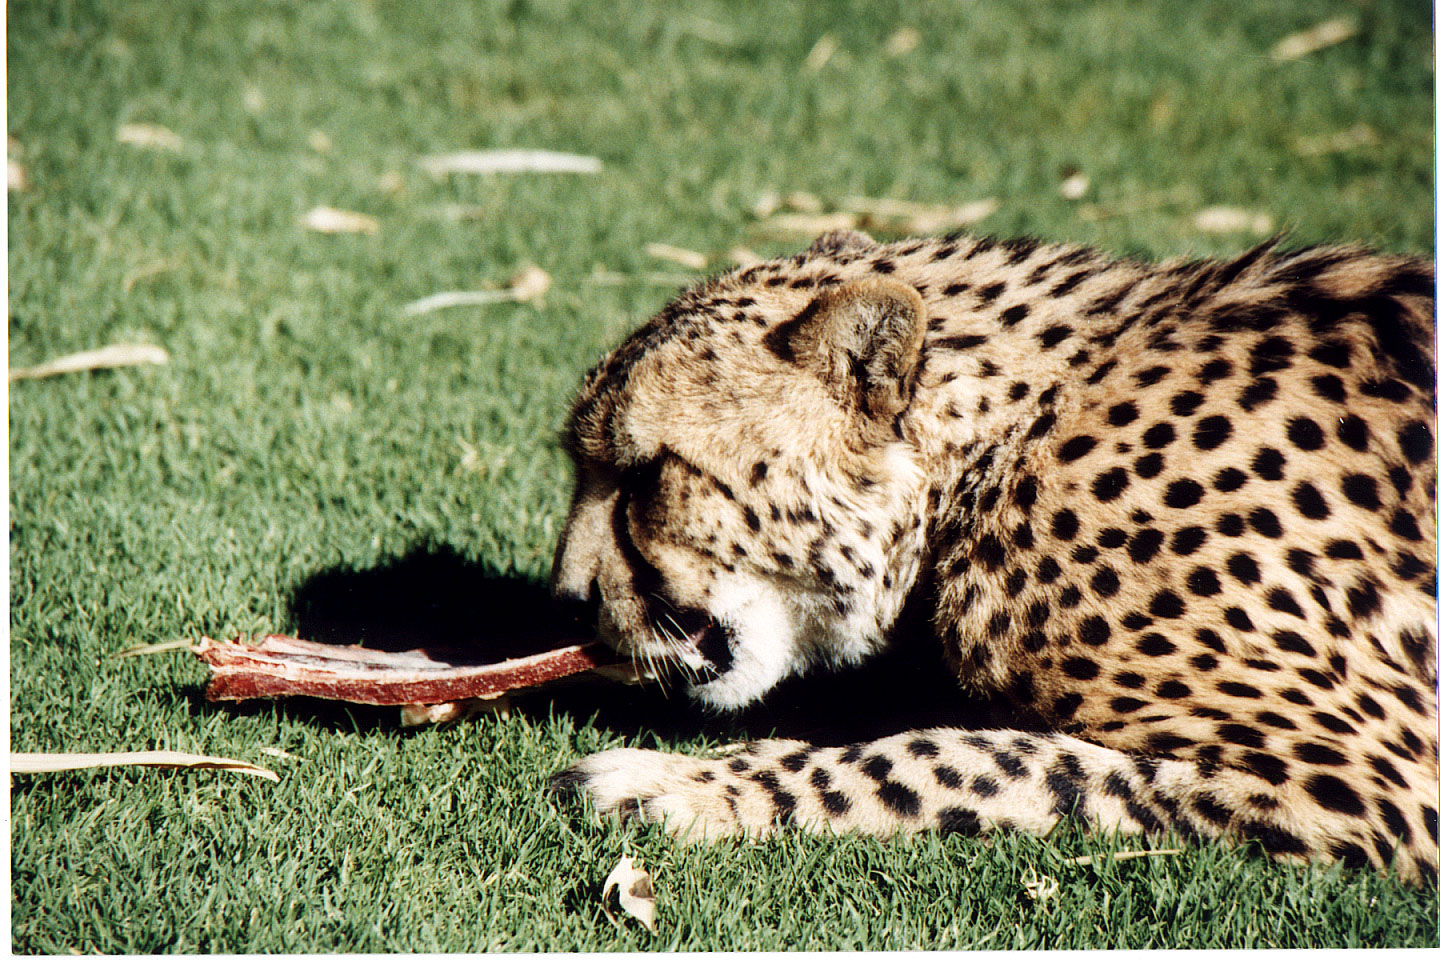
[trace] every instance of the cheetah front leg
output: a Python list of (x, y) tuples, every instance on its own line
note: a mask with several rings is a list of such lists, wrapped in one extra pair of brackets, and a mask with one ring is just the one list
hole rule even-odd
[[(600, 812), (664, 823), (669, 832), (694, 840), (741, 834), (760, 837), (785, 824), (810, 830), (880, 834), (936, 829), (972, 834), (998, 829), (1015, 829), (1044, 834), (1067, 814), (1101, 831), (1256, 839), (1271, 854), (1288, 859), (1345, 857), (1347, 839), (1331, 822), (1289, 802), (1276, 786), (1248, 772), (1191, 761), (1135, 756), (1060, 734), (934, 729), (896, 735), (861, 745), (821, 748), (795, 740), (758, 740), (730, 757), (704, 758), (633, 749), (615, 749), (587, 757), (554, 778), (553, 788), (586, 793)], [(1398, 862), (1402, 875), (1416, 871), (1416, 865)]]

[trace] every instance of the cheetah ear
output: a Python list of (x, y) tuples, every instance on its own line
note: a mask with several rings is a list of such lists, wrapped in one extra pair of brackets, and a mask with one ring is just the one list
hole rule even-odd
[(840, 253), (846, 251), (861, 251), (876, 247), (876, 242), (867, 234), (853, 229), (834, 229), (826, 232), (817, 237), (806, 252), (820, 255)]
[(812, 370), (841, 399), (876, 419), (887, 422), (909, 405), (919, 364), (921, 345), (926, 326), (926, 312), (923, 300), (913, 287), (888, 277), (854, 281), (821, 293), (795, 318), (773, 329), (765, 342), (776, 355)]

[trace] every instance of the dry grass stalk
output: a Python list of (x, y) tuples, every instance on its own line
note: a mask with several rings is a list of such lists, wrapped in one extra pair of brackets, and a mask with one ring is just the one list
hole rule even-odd
[(832, 58), (839, 48), (839, 40), (832, 34), (827, 33), (819, 38), (806, 57), (803, 66), (804, 70), (810, 73), (815, 73), (821, 70)]
[(1273, 219), (1267, 213), (1251, 211), (1233, 207), (1219, 206), (1203, 209), (1196, 214), (1193, 221), (1194, 227), (1201, 232), (1210, 233), (1224, 233), (1249, 232), (1257, 234), (1267, 234), (1273, 232), (1274, 226)]
[(1364, 123), (1359, 123), (1345, 130), (1297, 138), (1294, 142), (1293, 148), (1296, 154), (1303, 156), (1313, 156), (1348, 151), (1354, 149), (1378, 145), (1379, 138), (1374, 129)]
[(326, 206), (318, 206), (307, 212), (300, 220), (300, 224), (303, 228), (317, 232), (334, 234), (339, 233), (355, 233), (376, 234), (379, 230), (379, 222), (371, 216), (351, 211), (342, 210)]
[(188, 649), (192, 644), (187, 640), (173, 640), (162, 642), (128, 647), (116, 652), (110, 656), (118, 659), (144, 655), (148, 655), (178, 649)]
[(164, 126), (153, 124), (122, 124), (117, 128), (116, 137), (118, 142), (142, 148), (166, 150), (173, 152), (183, 149), (184, 145), (182, 138)]
[(432, 175), (439, 176), (450, 174), (546, 173), (599, 174), (602, 168), (601, 160), (597, 157), (540, 150), (512, 149), (508, 150), (464, 151), (422, 158), (419, 162), (421, 167)]
[(168, 769), (218, 769), (251, 775), (278, 782), (280, 778), (273, 772), (241, 760), (171, 751), (141, 751), (110, 753), (10, 753), (10, 773), (32, 774), (118, 766), (141, 766)]
[(38, 365), (22, 368), (10, 368), (8, 375), (8, 381), (42, 378), (76, 372), (150, 364), (166, 364), (169, 359), (169, 353), (159, 346), (140, 344), (119, 344), (66, 355)]
[(912, 27), (901, 27), (891, 34), (885, 43), (884, 50), (888, 56), (902, 56), (913, 52), (919, 45), (921, 38), (919, 31)]
[(1269, 53), (1273, 60), (1281, 62), (1293, 61), (1325, 48), (1338, 44), (1354, 36), (1358, 28), (1354, 18), (1335, 18), (1321, 23), (1311, 28), (1288, 35), (1275, 44)]
[(1157, 849), (1155, 850), (1123, 851), (1108, 855), (1092, 856), (1088, 855), (1062, 860), (1065, 865), (1078, 866), (1088, 866), (1104, 860), (1120, 861), (1148, 857), (1179, 855), (1182, 851), (1178, 849)]
[(1088, 191), (1090, 187), (1090, 180), (1083, 172), (1075, 172), (1064, 178), (1060, 184), (1059, 191), (1062, 198), (1073, 201), (1081, 199)]
[(654, 258), (670, 261), (693, 270), (703, 270), (709, 265), (709, 258), (704, 254), (694, 251), (661, 243), (647, 243), (644, 248), (647, 255)]

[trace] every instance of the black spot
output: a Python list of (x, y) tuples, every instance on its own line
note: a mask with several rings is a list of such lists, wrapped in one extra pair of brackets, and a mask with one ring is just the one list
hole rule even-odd
[(1380, 608), (1380, 599), (1376, 582), (1367, 577), (1360, 580), (1346, 591), (1347, 604), (1352, 615), (1356, 619), (1363, 619), (1375, 613)]
[(986, 343), (989, 338), (984, 335), (961, 335), (934, 339), (930, 344), (936, 348), (960, 351), (967, 350)]
[(1202, 628), (1196, 631), (1195, 639), (1208, 648), (1218, 653), (1227, 653), (1227, 649), (1223, 641), (1216, 632), (1208, 628)]
[(1410, 389), (1403, 383), (1394, 379), (1386, 379), (1382, 380), (1367, 380), (1361, 384), (1360, 390), (1365, 395), (1389, 400), (1397, 403), (1405, 401), (1410, 395)]
[(1238, 514), (1228, 513), (1222, 515), (1216, 523), (1214, 528), (1222, 535), (1228, 537), (1238, 537), (1243, 534), (1245, 527), (1244, 521)]
[(1134, 466), (1136, 474), (1145, 479), (1149, 479), (1158, 475), (1163, 468), (1164, 462), (1162, 455), (1158, 453), (1151, 453), (1136, 459)]
[(1320, 774), (1309, 778), (1305, 784), (1306, 791), (1323, 808), (1350, 816), (1359, 817), (1365, 815), (1365, 804), (1352, 788), (1341, 779), (1329, 774)]
[(1150, 752), (1166, 754), (1195, 745), (1196, 741), (1190, 738), (1167, 732), (1158, 732), (1147, 736), (1146, 741), (1146, 746)]
[(753, 509), (748, 505), (743, 508), (745, 522), (752, 532), (758, 532), (761, 526), (759, 518)]
[(1342, 417), (1338, 420), (1336, 431), (1337, 437), (1347, 446), (1357, 451), (1362, 452), (1367, 451), (1369, 444), (1369, 435), (1368, 426), (1362, 418), (1353, 415)]
[(937, 783), (949, 789), (960, 789), (962, 785), (962, 777), (951, 767), (944, 764), (937, 764), (932, 771)]
[(1298, 728), (1292, 721), (1285, 717), (1270, 711), (1262, 711), (1255, 716), (1257, 721), (1273, 728), (1289, 730), (1294, 730)]
[(1093, 577), (1091, 581), (1091, 588), (1094, 593), (1102, 597), (1111, 597), (1119, 590), (1120, 582), (1118, 577), (1112, 568), (1106, 566), (1100, 568)]
[(1294, 749), (1294, 755), (1303, 762), (1319, 765), (1338, 766), (1347, 765), (1349, 761), (1342, 753), (1326, 745), (1315, 743), (1300, 743)]
[(810, 754), (809, 750), (802, 749), (791, 753), (781, 758), (780, 763), (781, 767), (789, 772), (797, 772), (805, 766), (808, 761)]
[(1289, 340), (1278, 336), (1271, 336), (1261, 341), (1252, 349), (1250, 371), (1253, 376), (1288, 368), (1291, 364), (1289, 358), (1294, 354), (1293, 346)]
[(1276, 785), (1284, 783), (1288, 778), (1287, 764), (1270, 754), (1263, 754), (1255, 752), (1246, 752), (1239, 757), (1241, 766), (1270, 783)]
[(1172, 552), (1178, 555), (1185, 556), (1194, 553), (1207, 540), (1208, 535), (1202, 527), (1192, 526), (1177, 531), (1172, 537), (1171, 546)]
[(1252, 821), (1241, 825), (1240, 832), (1245, 838), (1256, 840), (1270, 855), (1305, 855), (1310, 851), (1304, 841), (1279, 827), (1257, 821)]
[(999, 786), (993, 778), (985, 775), (977, 775), (971, 783), (970, 788), (973, 792), (983, 797), (990, 797), (996, 795), (999, 791)]
[(1128, 536), (1125, 531), (1118, 528), (1112, 528), (1103, 529), (1097, 539), (1098, 544), (1107, 549), (1113, 549), (1124, 545)]
[(1078, 657), (1069, 657), (1061, 662), (1061, 668), (1068, 676), (1081, 680), (1091, 680), (1099, 674), (1099, 666), (1090, 659)]
[(1187, 589), (1193, 594), (1200, 596), (1212, 596), (1220, 591), (1220, 583), (1213, 571), (1206, 567), (1201, 566), (1194, 569), (1187, 578)]
[(1131, 559), (1137, 563), (1146, 563), (1154, 557), (1163, 543), (1165, 535), (1157, 529), (1147, 527), (1137, 532), (1129, 541), (1128, 553)]
[(1164, 656), (1177, 650), (1175, 644), (1159, 633), (1149, 633), (1142, 637), (1136, 647), (1137, 651), (1147, 656), (1154, 657)]
[(1111, 628), (1107, 620), (1099, 616), (1091, 616), (1081, 622), (1077, 636), (1084, 643), (1091, 646), (1100, 646), (1109, 641), (1111, 634)]
[(1138, 689), (1143, 687), (1146, 681), (1144, 676), (1138, 673), (1128, 671), (1116, 675), (1113, 679), (1117, 685), (1129, 689)]
[(1188, 662), (1195, 669), (1202, 672), (1207, 672), (1214, 669), (1218, 666), (1218, 660), (1214, 655), (1208, 653), (1192, 656)]
[(1183, 616), (1185, 609), (1184, 601), (1176, 594), (1168, 590), (1162, 590), (1152, 598), (1149, 608), (1149, 612), (1156, 617), (1168, 619), (1174, 619)]
[(1060, 606), (1067, 609), (1072, 608), (1078, 605), (1081, 599), (1081, 593), (1077, 587), (1070, 585), (1065, 588), (1058, 599)]
[(1052, 412), (1047, 411), (1036, 418), (1027, 432), (1026, 441), (1033, 441), (1045, 436), (1053, 426), (1056, 418)]
[(937, 814), (937, 828), (943, 832), (954, 833), (970, 836), (979, 834), (981, 830), (979, 818), (974, 811), (958, 806), (951, 806), (940, 810)]
[(1198, 503), (1204, 497), (1204, 488), (1198, 483), (1188, 478), (1174, 481), (1168, 485), (1164, 497), (1165, 505), (1173, 509), (1186, 509)]
[(1072, 552), (1072, 559), (1081, 564), (1088, 564), (1093, 562), (1098, 556), (1098, 548), (1091, 545), (1085, 545), (1075, 548)]
[(918, 794), (908, 787), (895, 781), (888, 780), (881, 783), (876, 792), (877, 796), (884, 806), (900, 816), (909, 818), (918, 815), (920, 808), (920, 800)]
[(1229, 467), (1221, 470), (1213, 479), (1212, 484), (1217, 491), (1228, 493), (1240, 489), (1248, 480), (1248, 474), (1238, 469)]
[(1229, 607), (1224, 612), (1224, 618), (1231, 627), (1242, 632), (1250, 632), (1255, 629), (1254, 625), (1246, 611), (1238, 607)]
[(1063, 462), (1071, 462), (1084, 456), (1096, 446), (1097, 442), (1094, 437), (1086, 435), (1081, 435), (1070, 438), (1058, 449), (1058, 457)]
[(1348, 395), (1343, 383), (1340, 378), (1332, 374), (1318, 375), (1311, 378), (1311, 385), (1317, 395), (1337, 403), (1343, 403)]
[(1051, 326), (1040, 333), (1037, 337), (1044, 349), (1049, 349), (1071, 336), (1074, 331), (1068, 326), (1061, 324)]
[(1306, 417), (1297, 417), (1288, 422), (1287, 429), (1287, 437), (1293, 445), (1302, 450), (1313, 451), (1321, 449), (1325, 441), (1323, 429), (1314, 421)]
[(1165, 699), (1178, 699), (1191, 695), (1191, 689), (1181, 681), (1172, 679), (1161, 683), (1155, 690), (1156, 696)]
[(831, 782), (830, 774), (823, 767), (815, 766), (811, 771), (809, 779), (812, 785), (819, 790), (824, 790), (829, 789)]
[(1383, 757), (1371, 755), (1366, 758), (1372, 768), (1383, 777), (1403, 789), (1408, 789), (1408, 784), (1403, 777), (1395, 768), (1389, 760)]
[(1193, 391), (1184, 391), (1171, 398), (1170, 405), (1172, 411), (1176, 416), (1187, 417), (1193, 414), (1204, 400), (1203, 394)]
[(863, 774), (878, 782), (884, 781), (888, 777), (893, 765), (887, 758), (879, 755), (871, 755), (862, 761), (859, 768)]
[(1310, 358), (1324, 365), (1339, 369), (1348, 368), (1350, 361), (1350, 347), (1348, 343), (1337, 341), (1323, 341), (1309, 352)]
[(1138, 410), (1133, 402), (1126, 401), (1110, 406), (1107, 416), (1108, 422), (1113, 426), (1124, 426), (1134, 421), (1138, 416)]
[(1253, 381), (1243, 390), (1239, 401), (1243, 411), (1250, 412), (1272, 400), (1276, 394), (1278, 385), (1274, 379), (1269, 377), (1262, 377)]
[(1232, 428), (1230, 421), (1222, 416), (1213, 416), (1202, 419), (1197, 423), (1191, 439), (1198, 450), (1213, 450), (1225, 442), (1231, 434)]
[(1329, 516), (1330, 509), (1325, 499), (1318, 489), (1308, 480), (1297, 485), (1292, 492), (1292, 499), (1297, 510), (1304, 516), (1311, 519), (1323, 519)]
[(1025, 304), (1017, 304), (1006, 309), (1001, 313), (1000, 320), (1002, 325), (1008, 327), (1013, 326), (1026, 318), (1029, 313), (1029, 307)]
[(1047, 556), (1041, 560), (1036, 569), (1036, 580), (1042, 584), (1049, 584), (1059, 577), (1061, 570), (1054, 558)]
[(1252, 470), (1264, 479), (1272, 481), (1278, 481), (1284, 478), (1285, 457), (1278, 450), (1268, 447), (1263, 447), (1257, 452), (1251, 463)]
[(1173, 427), (1170, 423), (1162, 421), (1150, 427), (1142, 436), (1142, 440), (1149, 449), (1161, 449), (1175, 440), (1175, 432)]
[(1118, 497), (1129, 484), (1128, 474), (1123, 467), (1114, 467), (1097, 476), (1092, 483), (1091, 490), (1093, 496), (1100, 502), (1108, 502)]
[(1198, 378), (1202, 384), (1207, 385), (1230, 376), (1232, 372), (1232, 366), (1229, 361), (1222, 358), (1216, 358), (1203, 365), (1198, 374)]
[(1217, 690), (1223, 694), (1233, 697), (1247, 699), (1260, 699), (1261, 691), (1248, 684), (1232, 681), (1222, 681), (1217, 684)]
[(1390, 532), (1416, 543), (1422, 539), (1422, 535), (1412, 514), (1406, 510), (1401, 509), (1396, 511), (1389, 525)]
[(1078, 531), (1079, 523), (1076, 514), (1068, 509), (1062, 509), (1056, 513), (1052, 521), (1052, 534), (1059, 539), (1067, 542), (1073, 539)]
[(1134, 378), (1138, 385), (1142, 387), (1149, 387), (1162, 380), (1170, 372), (1169, 368), (1161, 365), (1157, 365), (1143, 370), (1136, 374)]
[(1429, 458), (1434, 447), (1431, 431), (1427, 424), (1418, 420), (1411, 420), (1397, 432), (1397, 436), (1402, 452), (1408, 461), (1413, 464), (1418, 464)]
[(826, 812), (834, 816), (840, 816), (848, 812), (851, 805), (849, 800), (841, 793), (837, 791), (825, 791), (820, 798)]
[(1275, 513), (1267, 508), (1257, 508), (1251, 512), (1248, 518), (1252, 528), (1262, 535), (1272, 539), (1279, 538), (1284, 531)]

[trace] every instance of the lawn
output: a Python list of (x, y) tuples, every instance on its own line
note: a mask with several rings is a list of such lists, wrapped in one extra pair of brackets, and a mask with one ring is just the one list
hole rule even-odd
[[(923, 673), (901, 667), (795, 686), (791, 702), (738, 718), (703, 718), (654, 692), (582, 687), (527, 698), (511, 715), (404, 732), (391, 711), (305, 702), (214, 707), (203, 700), (204, 668), (182, 651), (115, 659), (133, 644), (276, 631), (333, 639), (486, 641), (497, 627), (546, 623), (544, 586), (572, 475), (556, 439), (570, 395), (593, 360), (698, 273), (644, 252), (650, 242), (696, 250), (717, 270), (736, 246), (773, 256), (805, 245), (756, 217), (767, 196), (806, 193), (828, 210), (852, 195), (954, 205), (996, 201), (974, 230), (1092, 243), (1115, 252), (1159, 257), (1240, 252), (1272, 224), (1296, 244), (1339, 240), (1432, 255), (1435, 235), (1432, 7), (1400, 0), (856, 3), (587, 2), (108, 2), (13, 0), (7, 6), (9, 153), (25, 180), (8, 194), (9, 362), (12, 369), (113, 342), (163, 345), (170, 363), (12, 383), (9, 389), (11, 748), (22, 751), (173, 749), (243, 758), (276, 770), (279, 784), (225, 773), (115, 770), (11, 778), (12, 948), (18, 952), (165, 952), (1434, 946), (1436, 896), (1341, 868), (1282, 866), (1228, 846), (1084, 867), (1065, 859), (1142, 844), (1062, 831), (1052, 839), (786, 837), (763, 845), (676, 846), (655, 830), (619, 826), (541, 791), (550, 774), (586, 751), (625, 743), (695, 751), (741, 733), (837, 729), (860, 694), (879, 720)], [(537, 147), (600, 157), (600, 174), (430, 175), (419, 160), (458, 149)], [(658, 933), (601, 912), (600, 884), (622, 853), (639, 857), (655, 877)], [(405, 304), (438, 291), (499, 288), (530, 264), (553, 280), (543, 299), (407, 315)], [(1340, 17), (1351, 35), (1287, 62), (1269, 55), (1282, 38)], [(373, 217), (368, 232), (321, 234), (299, 225), (319, 205)], [(1200, 230), (1198, 213), (1232, 207), (1235, 230)], [(150, 130), (152, 143), (121, 142), (120, 128)], [(1077, 172), (1089, 183), (1077, 199), (1060, 189)]]

